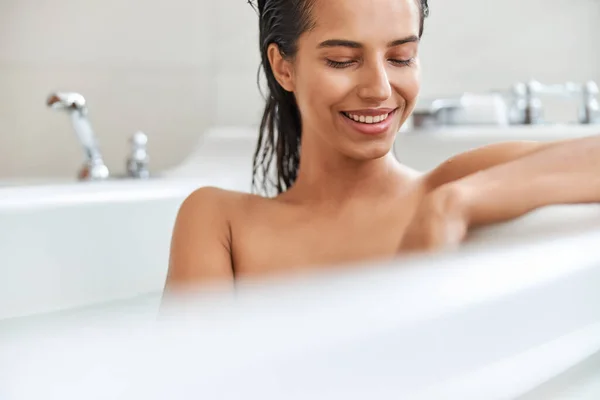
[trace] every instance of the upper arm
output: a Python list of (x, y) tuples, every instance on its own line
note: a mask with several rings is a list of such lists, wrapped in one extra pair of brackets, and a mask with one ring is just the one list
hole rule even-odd
[(172, 235), (169, 266), (166, 289), (209, 283), (221, 283), (233, 280), (233, 273), (231, 251), (231, 236), (230, 223), (227, 213), (227, 202), (225, 198), (225, 192), (215, 188), (201, 188), (193, 193), (184, 201), (179, 210)]
[(425, 177), (429, 188), (433, 189), (475, 173), (484, 170), (515, 160), (556, 144), (555, 142), (515, 141), (507, 141), (486, 146), (471, 150), (457, 155), (447, 160), (432, 171)]

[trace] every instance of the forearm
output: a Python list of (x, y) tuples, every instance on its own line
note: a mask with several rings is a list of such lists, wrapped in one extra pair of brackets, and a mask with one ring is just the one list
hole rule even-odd
[(462, 190), (465, 203), (465, 212), (471, 226), (483, 225), (513, 219), (541, 207), (557, 204), (571, 204), (600, 202), (600, 135), (581, 139), (568, 141), (556, 146), (551, 146), (518, 159), (480, 172), (466, 177), (454, 183)]

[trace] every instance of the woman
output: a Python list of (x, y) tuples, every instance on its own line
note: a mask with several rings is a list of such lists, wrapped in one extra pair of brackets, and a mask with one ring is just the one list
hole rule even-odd
[(263, 178), (263, 188), (267, 190), (270, 161), (275, 157), (277, 197), (271, 198), (207, 188), (196, 191), (182, 205), (174, 228), (167, 288), (230, 281), (238, 277), (256, 276), (390, 257), (410, 251), (432, 250), (459, 245), (472, 227), (509, 220), (544, 206), (554, 204), (595, 202), (600, 200), (600, 138), (596, 137), (554, 143), (514, 142), (498, 144), (457, 155), (425, 175), (400, 164), (391, 153), (395, 135), (414, 109), (420, 86), (418, 48), (428, 10), (427, 0), (258, 0), (262, 62), (270, 90), (260, 130), (260, 136), (255, 158), (255, 179)]

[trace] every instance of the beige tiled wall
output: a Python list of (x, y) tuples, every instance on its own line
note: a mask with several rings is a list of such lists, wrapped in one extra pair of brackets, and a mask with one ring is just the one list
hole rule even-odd
[(600, 2), (588, 0), (431, 0), (431, 18), (428, 23), (423, 46), (423, 92), (427, 94), (452, 93), (465, 90), (482, 91), (493, 89), (503, 89), (518, 81), (533, 78), (546, 82), (581, 81), (600, 78), (600, 30), (597, 23), (600, 19)]
[[(110, 168), (118, 172), (123, 168), (129, 135), (140, 128), (150, 136), (153, 168), (157, 170), (175, 165), (188, 153), (203, 131), (213, 125), (256, 125), (263, 104), (256, 83), (258, 62), (256, 13), (242, 0), (127, 0), (2, 0), (0, 4), (0, 178), (20, 176), (72, 176), (81, 162), (81, 153), (66, 116), (49, 110), (44, 105), (46, 97), (53, 90), (74, 90), (84, 94), (90, 105), (91, 118)], [(422, 51), (423, 75), (423, 97), (506, 88), (516, 81), (534, 78), (550, 82), (600, 80), (599, 28), (594, 23), (600, 19), (600, 3), (591, 0), (431, 0), (432, 15), (427, 25)]]
[(215, 77), (214, 42), (216, 21), (213, 2), (174, 0), (167, 2), (152, 0), (114, 0), (92, 1), (66, 0), (2, 0), (0, 7), (0, 177), (29, 176), (73, 176), (81, 162), (82, 154), (66, 115), (45, 108), (46, 97), (53, 90), (72, 90), (84, 94), (90, 106), (90, 116), (107, 162), (115, 172), (123, 171), (128, 137), (138, 129), (146, 132), (151, 138), (150, 148), (154, 169), (161, 169), (177, 163), (195, 143), (199, 134), (216, 121), (217, 90)]

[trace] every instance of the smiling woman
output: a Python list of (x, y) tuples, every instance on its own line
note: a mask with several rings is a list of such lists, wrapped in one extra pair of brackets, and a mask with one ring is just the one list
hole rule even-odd
[[(277, 191), (281, 193), (292, 186), (298, 176), (301, 144), (306, 155), (306, 147), (316, 144), (311, 132), (305, 132), (306, 140), (302, 140), (304, 123), (317, 126), (317, 134), (343, 122), (339, 120), (340, 113), (362, 124), (351, 124), (352, 131), (380, 133), (391, 132), (383, 149), (388, 148), (395, 131), (406, 119), (414, 106), (419, 87), (417, 58), (418, 42), (423, 32), (424, 20), (428, 13), (427, 0), (388, 1), (380, 3), (306, 0), (302, 1), (257, 1), (260, 18), (260, 40), (262, 63), (270, 91), (261, 125), (259, 143), (255, 158), (255, 180), (259, 171), (263, 175), (262, 189), (267, 191), (269, 182), (266, 178), (274, 156), (277, 164)], [(386, 116), (382, 125), (375, 127), (364, 126), (370, 117)], [(386, 60), (388, 65), (398, 70), (388, 77), (389, 67), (381, 75), (380, 60)], [(366, 111), (364, 101), (356, 110), (353, 103), (358, 103), (357, 94), (370, 103)], [(390, 77), (401, 91), (391, 97)], [(340, 141), (341, 137), (325, 137), (329, 143)], [(338, 146), (349, 146), (342, 140)]]
[[(186, 199), (179, 212), (173, 235), (167, 288), (225, 281), (384, 258), (390, 258), (407, 251), (439, 249), (460, 244), (471, 227), (512, 219), (548, 204), (600, 201), (600, 141), (597, 137), (558, 143), (515, 142), (498, 144), (460, 154), (424, 175), (401, 164), (391, 152), (396, 135), (414, 108), (420, 87), (419, 47), (428, 10), (427, 0), (258, 0), (262, 65), (269, 89), (254, 161), (254, 187), (263, 191), (263, 197), (202, 187)], [(270, 189), (277, 194), (268, 198)]]

